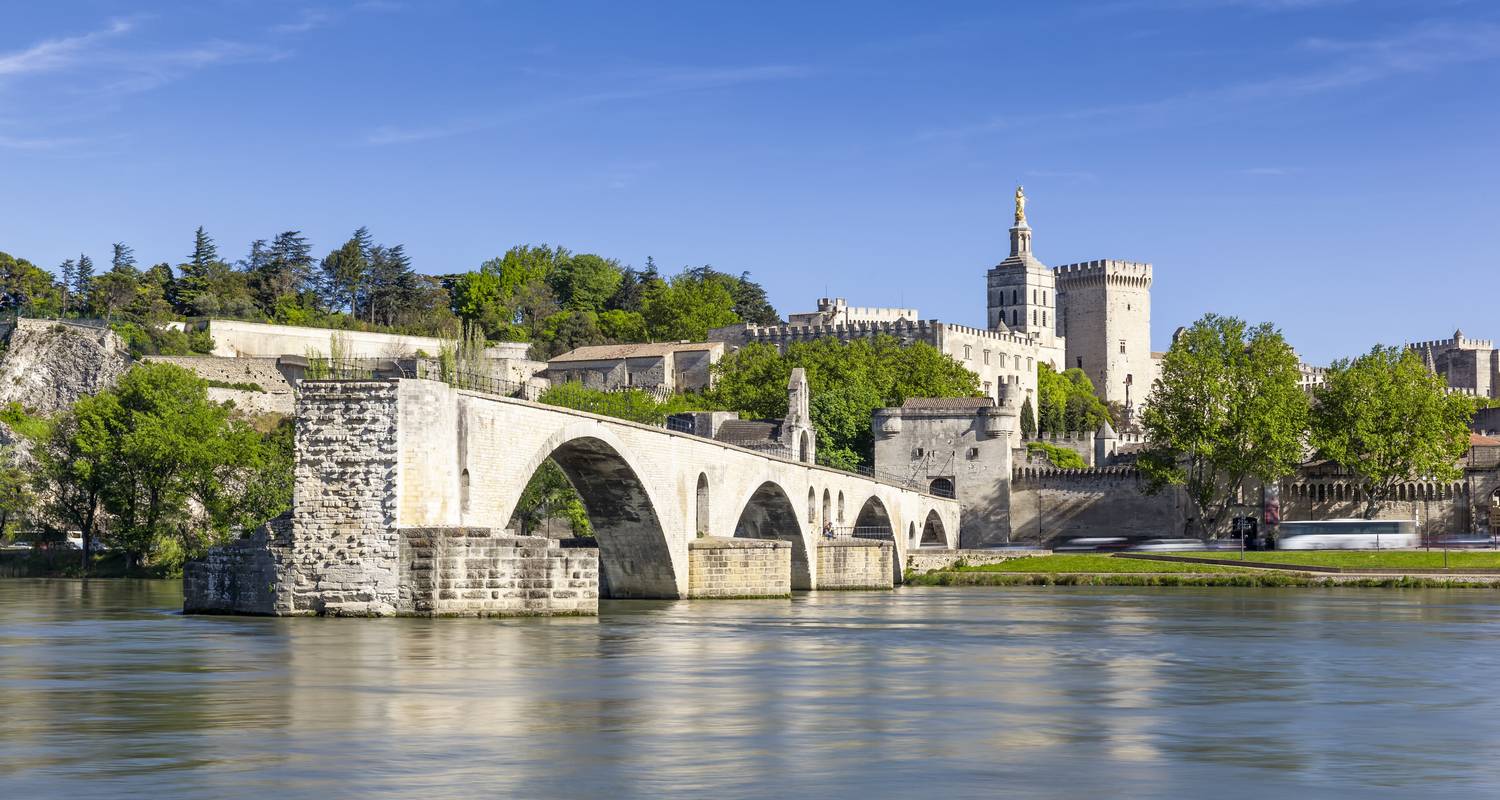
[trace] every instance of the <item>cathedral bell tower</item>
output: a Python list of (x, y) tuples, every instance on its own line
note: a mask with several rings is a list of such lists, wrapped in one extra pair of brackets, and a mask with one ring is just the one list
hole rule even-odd
[(1055, 346), (1057, 325), (1055, 284), (1052, 271), (1032, 254), (1032, 231), (1026, 219), (1026, 198), (1023, 187), (1018, 186), (1015, 193), (1014, 223), (1010, 230), (1010, 255), (989, 271), (987, 276), (988, 324), (990, 329), (1031, 335), (1044, 347)]

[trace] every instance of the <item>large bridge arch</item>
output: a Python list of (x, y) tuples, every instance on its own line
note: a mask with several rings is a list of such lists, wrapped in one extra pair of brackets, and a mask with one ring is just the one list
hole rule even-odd
[(791, 589), (806, 590), (813, 588), (812, 568), (808, 548), (806, 529), (799, 519), (796, 508), (787, 492), (776, 481), (765, 481), (755, 488), (739, 505), (740, 513), (732, 534), (738, 537), (787, 541), (792, 544), (791, 567)]
[[(528, 480), (548, 457), (558, 464), (580, 495), (600, 550), (601, 593), (613, 598), (669, 598), (679, 596), (678, 570), (686, 566), (675, 563), (663, 517), (664, 507), (646, 481), (629, 448), (607, 430), (595, 425), (570, 425), (554, 431), (525, 463), (521, 472)], [(520, 499), (520, 491), (515, 491), (505, 500), (503, 513), (495, 527), (502, 527), (511, 517)]]

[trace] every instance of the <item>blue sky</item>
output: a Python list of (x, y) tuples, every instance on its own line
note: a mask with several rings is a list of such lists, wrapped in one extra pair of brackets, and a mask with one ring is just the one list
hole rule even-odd
[(50, 267), (83, 249), (104, 262), (111, 241), (129, 241), (143, 262), (183, 260), (200, 223), (236, 258), (257, 238), (300, 227), (324, 253), (364, 224), (384, 243), (405, 243), (424, 273), (467, 270), (516, 243), (553, 243), (671, 270), (700, 263), (754, 274), (783, 313), (807, 309), (825, 291), (861, 305), (917, 305), (925, 317), (984, 324), (983, 271), (1005, 255), (1013, 185), (1025, 182), (1037, 254), (1051, 265), (1104, 257), (1154, 262), (1154, 345), (1208, 310), (1278, 323), (1308, 360), (1322, 362), (1384, 343), (1466, 334), (1500, 339), (1500, 2), (1352, 0), (1105, 0), (1089, 3), (554, 3), (366, 2), (343, 5), (228, 0), (178, 3), (0, 1), (0, 248)]

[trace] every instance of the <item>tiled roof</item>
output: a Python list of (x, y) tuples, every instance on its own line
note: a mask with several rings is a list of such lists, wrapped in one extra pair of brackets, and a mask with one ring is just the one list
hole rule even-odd
[(698, 342), (694, 343), (660, 343), (614, 344), (581, 347), (550, 359), (548, 363), (617, 360), (629, 358), (652, 357), (660, 357), (670, 353), (722, 349), (724, 345), (718, 342)]
[(1492, 437), (1484, 436), (1479, 434), (1471, 433), (1470, 438), (1470, 447), (1481, 447), (1500, 446), (1500, 440)]
[(729, 420), (721, 424), (715, 435), (715, 440), (731, 444), (744, 446), (779, 441), (780, 423), (758, 420)]
[(960, 410), (965, 409), (987, 408), (993, 406), (993, 401), (989, 398), (982, 397), (978, 398), (909, 398), (903, 403), (902, 408), (907, 409), (931, 409), (935, 410), (954, 409)]

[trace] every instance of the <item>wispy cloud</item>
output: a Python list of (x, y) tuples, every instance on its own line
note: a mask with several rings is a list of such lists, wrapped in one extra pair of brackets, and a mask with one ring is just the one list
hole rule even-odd
[(1187, 113), (1246, 109), (1315, 95), (1351, 89), (1389, 79), (1500, 58), (1500, 26), (1485, 23), (1464, 25), (1443, 21), (1431, 21), (1390, 36), (1364, 39), (1306, 39), (1295, 46), (1296, 51), (1309, 56), (1324, 56), (1324, 63), (1314, 68), (1253, 81), (1230, 84), (1210, 89), (1185, 92), (1145, 101), (1109, 104), (1030, 115), (998, 115), (973, 123), (920, 131), (921, 139), (965, 138), (993, 133), (1017, 127), (1066, 124), (1107, 117), (1122, 120), (1167, 122)]
[(43, 41), (21, 51), (0, 55), (0, 77), (63, 71), (75, 66), (100, 44), (131, 31), (135, 24), (125, 20), (115, 20), (103, 29), (80, 35)]
[[(67, 136), (50, 136), (38, 131), (70, 115), (67, 108), (87, 109), (83, 117), (95, 117), (118, 108), (118, 100), (128, 95), (148, 91), (208, 67), (237, 63), (268, 62), (287, 57), (287, 50), (255, 43), (212, 39), (195, 43), (158, 45), (140, 42), (135, 35), (144, 28), (139, 19), (119, 19), (93, 32), (46, 40), (17, 51), (0, 54), (0, 97), (4, 100), (12, 129), (23, 121), (34, 130), (0, 136), (0, 149), (57, 150), (91, 142), (90, 138), (78, 135), (78, 118)], [(28, 100), (41, 107), (28, 111), (24, 106)]]
[(808, 68), (796, 65), (773, 64), (739, 67), (715, 68), (694, 68), (678, 67), (638, 71), (615, 78), (616, 85), (611, 88), (559, 97), (500, 114), (458, 117), (436, 125), (410, 127), (386, 125), (375, 128), (363, 140), (370, 145), (395, 145), (457, 136), (501, 127), (548, 113), (572, 108), (643, 99), (679, 93), (725, 88), (749, 83), (800, 78), (810, 74)]
[(302, 9), (295, 20), (271, 26), (271, 32), (279, 34), (296, 34), (305, 33), (329, 24), (333, 21), (334, 17), (330, 12), (322, 9)]

